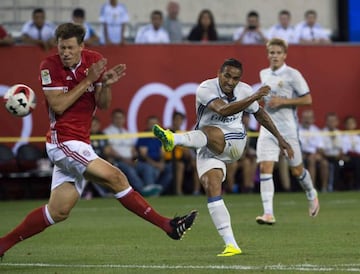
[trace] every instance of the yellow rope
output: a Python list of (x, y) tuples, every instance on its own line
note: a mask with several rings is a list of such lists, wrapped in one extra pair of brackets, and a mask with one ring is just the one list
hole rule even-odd
[[(154, 137), (153, 133), (151, 132), (140, 132), (138, 133), (126, 133), (122, 134), (100, 135), (92, 135), (91, 138), (93, 140), (116, 139), (139, 138), (150, 137)], [(0, 137), (0, 143), (13, 143), (21, 141), (28, 142), (45, 142), (45, 137), (41, 136), (30, 137), (26, 138), (7, 136), (9, 137)], [(346, 131), (328, 132), (308, 133), (304, 135), (309, 136), (315, 136), (319, 135), (324, 136), (333, 136), (338, 134), (338, 133), (342, 134), (355, 135), (360, 134), (360, 130), (354, 130), (350, 131)], [(256, 137), (258, 136), (258, 132), (247, 132), (248, 137)]]

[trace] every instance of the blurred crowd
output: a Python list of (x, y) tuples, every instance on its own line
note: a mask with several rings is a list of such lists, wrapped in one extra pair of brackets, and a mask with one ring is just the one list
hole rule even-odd
[[(129, 27), (131, 15), (125, 5), (115, 0), (109, 0), (103, 4), (99, 13), (99, 22), (101, 26), (97, 31), (86, 19), (86, 12), (84, 8), (75, 8), (69, 17), (72, 22), (83, 25), (86, 30), (85, 44), (89, 46), (96, 45), (123, 45), (127, 43), (146, 44), (194, 42), (208, 43), (217, 41), (222, 42), (222, 36), (217, 29), (216, 20), (211, 10), (203, 9), (199, 14), (196, 22), (190, 29), (189, 33), (185, 33), (184, 25), (179, 18), (181, 8), (178, 2), (172, 1), (168, 2), (166, 8), (166, 14), (159, 10), (152, 10), (149, 15), (149, 22), (137, 28), (136, 33), (133, 38), (126, 37), (127, 29)], [(291, 12), (285, 9), (278, 12), (278, 20), (268, 30), (262, 27), (259, 13), (251, 10), (244, 19), (244, 23), (235, 30), (232, 36), (233, 43), (246, 44), (264, 44), (271, 38), (280, 38), (292, 44), (326, 44), (331, 42), (329, 31), (321, 26), (317, 21), (318, 13), (314, 10), (306, 10), (303, 21), (295, 23), (291, 22)], [(6, 29), (0, 26), (0, 45), (9, 46), (16, 43), (37, 45), (47, 50), (55, 45), (54, 34), (56, 25), (46, 20), (46, 11), (42, 8), (37, 8), (32, 11), (31, 19), (23, 25), (20, 37), (13, 38)]]

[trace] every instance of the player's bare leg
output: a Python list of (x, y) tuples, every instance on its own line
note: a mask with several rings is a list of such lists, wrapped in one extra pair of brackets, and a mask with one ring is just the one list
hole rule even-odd
[(75, 205), (79, 198), (79, 195), (72, 183), (63, 183), (53, 190), (52, 191), (48, 204), (35, 209), (27, 215), (23, 221), (14, 229), (6, 235), (0, 239), (0, 256), (2, 256), (6, 251), (19, 242), (31, 237), (41, 232), (51, 225), (64, 220), (68, 217), (71, 210)]
[(151, 206), (139, 193), (132, 189), (125, 175), (118, 169), (106, 161), (100, 158), (98, 158), (91, 162), (87, 167), (85, 174), (86, 177), (91, 179), (95, 182), (101, 183), (113, 191), (115, 198), (126, 208), (130, 211), (136, 214), (142, 218), (157, 226), (167, 233), (172, 238), (177, 240), (181, 238), (185, 232), (187, 230), (192, 226), (193, 222), (197, 215), (197, 211), (191, 211), (189, 214), (182, 217), (178, 217), (171, 219), (164, 217), (157, 213)]
[(235, 239), (232, 229), (231, 224), (231, 220), (230, 215), (224, 202), (221, 195), (221, 186), (223, 178), (223, 171), (220, 169), (211, 169), (203, 175), (200, 179), (208, 198), (208, 209), (213, 222), (220, 235), (223, 239), (225, 243), (226, 247), (224, 251), (217, 256), (231, 256), (241, 254), (241, 251)]

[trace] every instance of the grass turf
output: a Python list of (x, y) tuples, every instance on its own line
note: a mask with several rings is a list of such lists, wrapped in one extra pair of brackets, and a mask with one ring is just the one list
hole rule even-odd
[[(181, 215), (194, 208), (200, 213), (192, 230), (186, 234), (182, 241), (171, 240), (159, 229), (128, 212), (116, 200), (108, 199), (81, 200), (73, 210), (71, 216), (67, 221), (48, 228), (45, 232), (18, 244), (8, 251), (0, 265), (0, 273), (178, 273), (344, 273), (360, 271), (360, 216), (359, 212), (360, 192), (341, 192), (320, 194), (321, 211), (317, 218), (308, 218), (307, 203), (304, 193), (276, 193), (275, 198), (275, 210), (277, 222), (274, 226), (261, 226), (255, 223), (255, 217), (263, 212), (259, 195), (225, 195), (224, 199), (232, 217), (232, 226), (239, 244), (243, 251), (243, 255), (222, 258), (215, 255), (223, 250), (223, 243), (209, 216), (205, 196), (165, 197), (148, 199), (157, 211), (170, 217), (177, 213)], [(45, 201), (9, 201), (0, 203), (0, 235), (5, 234), (22, 220), (25, 215), (35, 207), (42, 205)]]

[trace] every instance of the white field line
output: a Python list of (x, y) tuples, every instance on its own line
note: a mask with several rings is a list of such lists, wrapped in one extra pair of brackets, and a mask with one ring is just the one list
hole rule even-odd
[(131, 265), (109, 264), (71, 264), (73, 265), (64, 264), (36, 263), (0, 263), (0, 270), (2, 266), (27, 267), (44, 268), (75, 268), (114, 269), (118, 268), (119, 269), (188, 269), (221, 270), (263, 270), (286, 271), (293, 271), (318, 272), (322, 271), (331, 272), (360, 272), (360, 264), (352, 264), (326, 265), (313, 265), (309, 264), (289, 265), (284, 265), (280, 264), (274, 265), (257, 266), (235, 265), (169, 265)]

